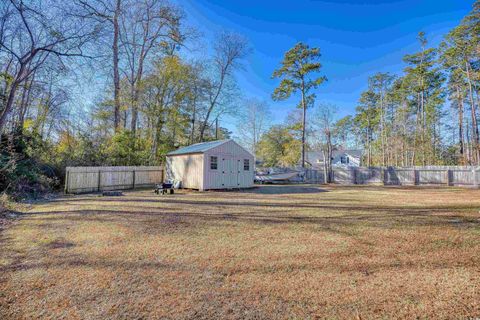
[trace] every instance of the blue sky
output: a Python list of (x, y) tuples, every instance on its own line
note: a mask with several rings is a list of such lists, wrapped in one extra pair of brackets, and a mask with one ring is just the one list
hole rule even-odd
[[(312, 1), (305, 0), (283, 1), (241, 0), (237, 1), (215, 0), (185, 0), (180, 2), (187, 15), (189, 24), (199, 29), (208, 41), (212, 39), (215, 33), (223, 29), (231, 30), (243, 34), (250, 41), (253, 51), (245, 62), (245, 68), (237, 73), (237, 79), (243, 94), (247, 97), (255, 97), (268, 101), (274, 116), (274, 122), (282, 122), (298, 101), (298, 97), (282, 102), (271, 101), (271, 94), (280, 81), (271, 79), (271, 74), (279, 65), (284, 53), (300, 40), (321, 49), (322, 54), (323, 74), (329, 79), (317, 92), (317, 101), (329, 102), (338, 106), (338, 117), (353, 113), (360, 93), (366, 88), (368, 76), (380, 71), (385, 72), (400, 73), (403, 68), (402, 58), (404, 54), (417, 51), (419, 47), (416, 38), (419, 31), (425, 31), (431, 46), (435, 46), (441, 41), (444, 34), (459, 23), (462, 18), (470, 11), (473, 0), (337, 0)], [(234, 131), (233, 120), (225, 119), (223, 125)]]

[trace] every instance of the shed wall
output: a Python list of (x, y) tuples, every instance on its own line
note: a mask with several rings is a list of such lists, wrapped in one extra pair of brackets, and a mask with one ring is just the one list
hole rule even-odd
[(167, 179), (172, 180), (177, 180), (182, 182), (182, 187), (187, 188), (204, 190), (203, 181), (203, 169), (204, 167), (203, 154), (187, 154), (185, 155), (167, 156), (166, 161), (166, 175)]
[[(228, 142), (210, 150), (205, 153), (204, 168), (204, 189), (244, 188), (248, 188), (253, 187), (254, 181), (254, 158), (251, 154), (236, 143), (232, 141)], [(210, 162), (211, 156), (218, 156), (218, 165), (217, 170), (210, 169)], [(245, 159), (249, 160), (249, 170), (244, 170), (244, 161)]]

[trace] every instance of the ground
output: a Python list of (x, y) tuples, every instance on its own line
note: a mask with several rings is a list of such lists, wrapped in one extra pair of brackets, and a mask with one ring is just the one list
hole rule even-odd
[(0, 319), (155, 319), (159, 318), (192, 319), (280, 319), (285, 318), (318, 319), (422, 318), (443, 319), (480, 317), (480, 190), (453, 188), (263, 186), (253, 190), (236, 192), (182, 192), (174, 195), (158, 196), (149, 191), (128, 192), (122, 197), (74, 196), (32, 205), (29, 210), (0, 233)]

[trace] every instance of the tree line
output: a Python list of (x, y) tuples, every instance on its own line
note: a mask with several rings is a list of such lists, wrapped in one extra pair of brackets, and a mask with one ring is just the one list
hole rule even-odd
[(439, 165), (443, 164), (456, 165), (480, 165), (480, 153), (478, 119), (480, 88), (480, 1), (476, 1), (471, 12), (462, 20), (460, 24), (448, 33), (437, 48), (429, 47), (425, 32), (418, 33), (418, 51), (404, 56), (403, 60), (405, 67), (401, 75), (379, 72), (369, 78), (368, 87), (361, 95), (355, 115), (342, 119), (341, 126), (346, 126), (358, 139), (358, 143), (365, 151), (365, 164), (387, 166)]
[(283, 123), (272, 125), (269, 102), (254, 98), (244, 99), (235, 79), (251, 49), (245, 37), (229, 31), (218, 32), (214, 38), (206, 38), (187, 23), (186, 13), (179, 7), (165, 0), (5, 0), (0, 3), (0, 185), (2, 190), (19, 192), (40, 190), (59, 184), (66, 166), (105, 165), (157, 165), (163, 162), (166, 153), (178, 147), (198, 142), (231, 137), (231, 132), (222, 126), (222, 119), (231, 115), (237, 119), (237, 138), (267, 166), (310, 165), (305, 156), (308, 150), (322, 150), (326, 159), (330, 159), (333, 149), (343, 147), (362, 148), (365, 152), (364, 165), (396, 165), (401, 166), (439, 164), (475, 165), (480, 161), (480, 136), (478, 128), (478, 116), (480, 81), (480, 1), (476, 1), (471, 12), (448, 34), (437, 48), (430, 47), (425, 33), (418, 34), (418, 52), (404, 56), (405, 67), (402, 74), (378, 73), (369, 77), (367, 89), (361, 94), (355, 114), (339, 119), (334, 115), (338, 107), (319, 102), (317, 89), (328, 80), (322, 73), (320, 49), (301, 42), (289, 49), (271, 77), (279, 82), (271, 97), (274, 102), (298, 97), (298, 103)]
[[(387, 72), (379, 72), (369, 77), (366, 91), (362, 92), (354, 114), (339, 119), (334, 116), (340, 107), (314, 101), (315, 95), (311, 91), (307, 108), (315, 109), (306, 127), (307, 139), (307, 149), (323, 151), (326, 160), (331, 159), (332, 150), (336, 148), (356, 148), (364, 150), (363, 164), (369, 166), (459, 165), (480, 165), (480, 148), (478, 122), (478, 110), (480, 103), (480, 0), (473, 4), (473, 10), (452, 30), (446, 34), (438, 47), (429, 47), (427, 36), (423, 31), (418, 34), (418, 51), (403, 57), (404, 69), (402, 74), (394, 74)], [(302, 139), (298, 132), (305, 120), (298, 117), (298, 112), (294, 111), (284, 124), (274, 126), (260, 139), (258, 156), (264, 160), (267, 166), (292, 166), (304, 163), (302, 159)], [(282, 83), (273, 97), (292, 92), (290, 86), (295, 87), (295, 82), (288, 80), (287, 86)], [(310, 66), (297, 57), (293, 64), (299, 66)], [(318, 55), (309, 58), (308, 62), (315, 65)], [(323, 82), (325, 78), (314, 78), (310, 81)], [(309, 74), (316, 74), (319, 70), (314, 68)], [(284, 60), (288, 62), (290, 57), (288, 52)]]
[(17, 189), (46, 179), (49, 185), (59, 178), (66, 165), (146, 165), (162, 163), (165, 153), (180, 146), (198, 142), (229, 137), (230, 132), (219, 125), (219, 119), (235, 111), (240, 95), (234, 75), (251, 49), (245, 37), (229, 31), (219, 31), (213, 39), (206, 39), (196, 30), (188, 25), (185, 12), (178, 6), (163, 0), (7, 0), (0, 3), (0, 131), (1, 137), (0, 182), (3, 189)]

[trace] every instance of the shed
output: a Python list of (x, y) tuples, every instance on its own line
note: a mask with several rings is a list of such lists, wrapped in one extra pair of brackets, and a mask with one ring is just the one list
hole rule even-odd
[(186, 147), (180, 148), (167, 154), (166, 161), (166, 179), (181, 181), (182, 188), (203, 190), (216, 189), (243, 188), (248, 188), (253, 187), (254, 181), (254, 156), (233, 140), (220, 140), (194, 144)]

